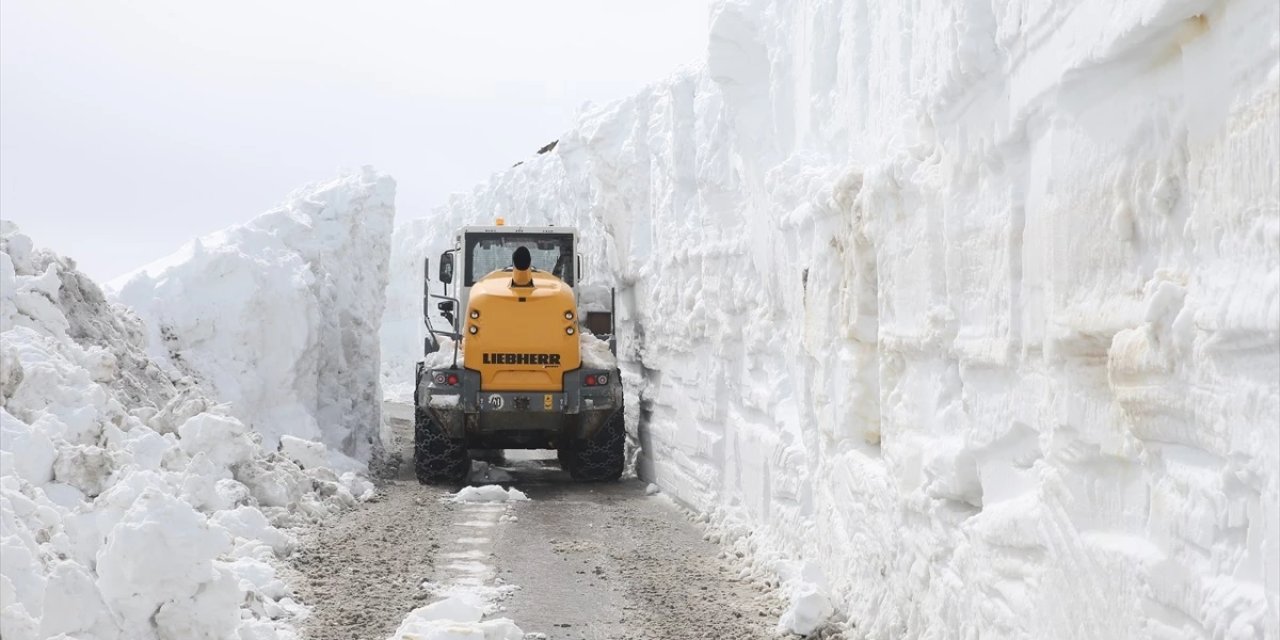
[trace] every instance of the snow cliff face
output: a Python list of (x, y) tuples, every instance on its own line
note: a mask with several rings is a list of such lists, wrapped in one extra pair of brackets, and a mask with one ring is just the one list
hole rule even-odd
[(618, 285), (623, 331), (620, 347), (644, 476), (723, 524), (740, 546), (788, 567), (797, 594), (823, 593), (867, 637), (1243, 638), (1280, 636), (1280, 177), (1279, 6), (1266, 0), (1109, 2), (952, 2), (924, 8), (896, 2), (742, 0), (715, 6), (707, 66), (683, 71), (626, 101), (584, 114), (553, 150), (503, 173), (397, 232), (384, 351), (406, 356), (388, 359), (385, 380), (408, 382), (419, 343), (421, 258), (437, 255), (456, 226), (504, 216), (510, 224), (578, 225), (590, 278)]
[(378, 328), (382, 321), (394, 209), (394, 181), (367, 169), (291, 193), (285, 204), (242, 225), (197, 240), (176, 253), (113, 283), (120, 300), (137, 310), (150, 329), (151, 355), (207, 384), (212, 395), (230, 404), (230, 411), (264, 437), (264, 445), (273, 450), (285, 434), (318, 441), (364, 463), (380, 448), (381, 397)]
[(72, 261), (38, 249), (9, 222), (0, 222), (0, 551), (0, 636), (14, 640), (56, 637), (111, 639), (184, 638), (294, 638), (288, 619), (301, 611), (271, 564), (291, 551), (294, 538), (276, 527), (297, 526), (338, 511), (373, 493), (371, 484), (350, 472), (340, 474), (311, 461), (263, 451), (259, 437), (207, 397), (198, 382), (146, 354), (147, 329), (130, 310), (107, 301), (99, 287), (76, 270)]

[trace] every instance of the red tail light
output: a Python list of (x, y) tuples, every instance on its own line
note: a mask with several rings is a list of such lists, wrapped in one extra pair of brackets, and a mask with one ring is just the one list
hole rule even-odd
[(447, 379), (447, 383), (452, 386), (458, 384), (459, 380), (458, 376), (455, 374), (450, 374)]
[(587, 375), (585, 378), (585, 386), (597, 386), (597, 379), (595, 375)]

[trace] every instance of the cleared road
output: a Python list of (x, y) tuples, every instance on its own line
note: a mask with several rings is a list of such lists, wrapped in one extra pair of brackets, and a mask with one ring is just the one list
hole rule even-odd
[(299, 598), (314, 610), (303, 626), (304, 637), (320, 640), (387, 639), (408, 612), (458, 588), (485, 593), (502, 609), (490, 617), (509, 617), (530, 634), (539, 633), (553, 639), (600, 639), (769, 638), (778, 612), (777, 598), (736, 579), (736, 570), (720, 558), (721, 546), (703, 541), (700, 530), (666, 499), (645, 495), (644, 484), (634, 479), (612, 484), (576, 484), (549, 459), (511, 461), (501, 467), (513, 476), (508, 484), (526, 493), (531, 501), (502, 504), (456, 504), (443, 499), (456, 488), (420, 486), (404, 466), (398, 479), (383, 486), (378, 498), (310, 532), (292, 563)]

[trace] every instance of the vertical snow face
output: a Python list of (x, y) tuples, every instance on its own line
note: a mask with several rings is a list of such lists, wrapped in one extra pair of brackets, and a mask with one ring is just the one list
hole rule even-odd
[[(1280, 180), (1279, 6), (1267, 0), (1032, 3), (955, 1), (922, 7), (896, 2), (742, 0), (714, 8), (708, 60), (617, 104), (584, 114), (553, 150), (502, 173), (397, 233), (385, 349), (418, 354), (420, 259), (436, 256), (455, 227), (503, 216), (510, 223), (578, 225), (589, 277), (618, 286), (624, 332), (620, 344), (633, 431), (644, 450), (639, 472), (679, 499), (715, 515), (746, 550), (791, 568), (797, 595), (820, 590), (867, 637), (1155, 638), (1280, 636)], [(384, 372), (390, 381), (410, 380), (408, 358)], [(795, 623), (823, 607), (801, 606), (787, 619)]]
[(293, 192), (283, 205), (244, 224), (199, 239), (175, 253), (113, 283), (120, 300), (137, 310), (149, 327), (152, 355), (207, 384), (215, 397), (230, 403), (231, 411), (263, 436), (265, 446), (274, 450), (284, 434), (317, 441), (365, 463), (380, 445), (381, 398), (378, 329), (382, 321), (394, 211), (394, 181), (368, 168)]

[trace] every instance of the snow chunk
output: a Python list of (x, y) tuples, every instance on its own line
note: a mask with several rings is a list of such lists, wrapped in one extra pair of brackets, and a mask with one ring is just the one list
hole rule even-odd
[(271, 525), (262, 511), (255, 507), (243, 505), (234, 509), (219, 511), (210, 518), (211, 522), (225, 529), (239, 538), (261, 542), (269, 545), (276, 557), (285, 557), (291, 552), (296, 542), (293, 537)]
[(57, 452), (49, 438), (42, 432), (25, 423), (12, 415), (0, 406), (0, 468), (7, 474), (12, 473), (34, 484), (42, 484), (53, 479), (53, 464), (57, 458)]
[[(203, 592), (207, 598), (220, 589), (217, 572), (213, 569), (212, 560), (230, 549), (231, 537), (225, 529), (213, 526), (188, 504), (171, 495), (150, 488), (145, 490), (108, 533), (106, 543), (97, 556), (98, 587), (113, 610), (123, 617), (127, 628), (143, 629), (163, 606), (186, 600), (194, 600)], [(239, 617), (235, 606), (201, 612), (198, 607), (189, 607), (185, 614), (195, 616), (190, 624), (210, 637), (222, 637), (232, 632)]]
[(580, 333), (580, 350), (582, 361), (582, 366), (591, 368), (604, 369), (615, 369), (617, 365), (616, 358), (609, 348), (609, 343), (596, 337), (588, 332), (584, 331)]
[(481, 605), (463, 596), (454, 596), (414, 610), (408, 614), (390, 640), (524, 640), (524, 632), (509, 619), (503, 618), (481, 622), (485, 611)]
[(803, 636), (807, 636), (817, 630), (834, 612), (833, 608), (828, 598), (815, 585), (806, 583), (795, 588), (787, 608), (780, 618), (777, 627), (778, 633), (793, 633)]
[(529, 501), (527, 495), (515, 488), (505, 489), (499, 485), (485, 485), (483, 486), (473, 486), (465, 487), (450, 497), (452, 501), (461, 503)]
[(242, 422), (230, 417), (203, 413), (186, 420), (178, 430), (181, 450), (193, 456), (201, 452), (217, 465), (228, 467), (242, 463), (252, 457), (258, 447), (249, 434), (247, 427)]
[(304, 469), (328, 466), (329, 449), (319, 442), (304, 439), (289, 435), (283, 435), (280, 441), (280, 450), (283, 455), (296, 463)]
[(451, 410), (457, 408), (461, 395), (448, 395), (439, 394), (432, 395), (428, 403), (430, 407), (440, 409)]

